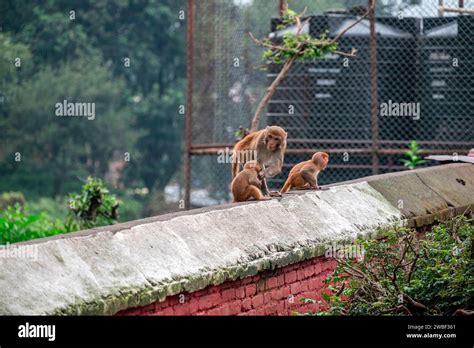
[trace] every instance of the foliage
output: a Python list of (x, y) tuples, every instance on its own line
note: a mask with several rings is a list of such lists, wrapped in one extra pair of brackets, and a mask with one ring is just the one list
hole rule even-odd
[[(117, 210), (120, 202), (106, 188), (100, 179), (88, 178), (81, 193), (76, 195), (72, 194), (69, 201), (70, 211), (66, 207), (65, 202), (44, 197), (35, 201), (25, 203), (23, 195), (17, 192), (3, 193), (0, 199), (5, 205), (0, 214), (0, 244), (12, 243), (45, 237), (73, 231), (80, 229), (114, 223), (118, 218)], [(140, 218), (143, 210), (143, 202), (130, 196), (125, 196), (127, 204), (124, 214), (128, 220)]]
[(19, 69), (15, 65), (15, 59), (21, 57), (21, 63), (22, 71), (31, 67), (30, 61), (31, 57), (31, 53), (28, 45), (13, 42), (10, 35), (4, 33), (0, 33), (0, 80), (3, 86), (7, 82), (11, 82), (15, 77)]
[[(111, 160), (128, 152), (132, 162), (125, 163), (126, 174), (120, 178), (125, 187), (146, 185), (162, 189), (178, 169), (183, 115), (178, 114), (178, 105), (183, 103), (185, 67), (185, 21), (178, 18), (179, 10), (187, 8), (185, 0), (157, 0), (135, 1), (111, 0), (47, 0), (35, 2), (15, 1), (0, 2), (0, 127), (2, 134), (0, 153), (0, 191), (8, 190), (21, 191), (28, 197), (38, 198), (44, 196), (63, 197), (65, 192), (78, 190), (78, 177), (105, 176)], [(94, 102), (96, 107), (96, 120), (55, 116), (55, 104), (65, 100), (72, 102)], [(14, 66), (16, 57), (21, 57), (21, 69)], [(22, 153), (21, 161), (14, 161), (15, 152)], [(75, 19), (71, 19), (71, 11), (75, 12)], [(130, 65), (124, 65), (127, 57)]]
[(181, 153), (181, 139), (183, 124), (183, 117), (178, 113), (179, 105), (184, 99), (184, 93), (169, 90), (164, 93), (156, 83), (153, 90), (145, 99), (134, 105), (133, 111), (139, 121), (139, 126), (135, 127), (141, 131), (140, 135), (136, 143), (137, 154), (131, 157), (130, 165), (126, 169), (125, 174), (130, 181), (135, 180), (138, 176), (150, 191), (155, 188), (162, 190), (168, 184), (175, 172), (179, 169)]
[(46, 197), (42, 197), (33, 201), (28, 200), (26, 204), (26, 209), (33, 214), (38, 214), (42, 212), (46, 213), (47, 215), (55, 220), (66, 221), (68, 213), (68, 207), (66, 198), (60, 199), (54, 199)]
[(10, 206), (0, 214), (0, 244), (12, 243), (50, 236), (63, 233), (71, 231), (63, 225), (59, 220), (52, 221), (46, 213), (33, 214), (29, 214), (23, 209), (21, 205), (17, 203), (15, 206)]
[[(53, 196), (62, 195), (66, 179), (70, 180), (69, 173), (85, 170), (91, 173), (102, 174), (108, 169), (108, 163), (114, 152), (120, 149), (124, 152), (131, 149), (130, 145), (132, 133), (129, 129), (131, 125), (131, 118), (128, 111), (123, 105), (124, 83), (117, 80), (113, 81), (110, 72), (97, 58), (85, 58), (67, 63), (55, 68), (46, 67), (35, 75), (33, 79), (24, 81), (20, 85), (7, 88), (6, 106), (9, 122), (4, 135), (9, 144), (9, 148), (23, 154), (29, 154), (17, 163), (20, 171), (29, 169), (33, 166), (40, 168), (48, 167), (53, 190), (49, 194)], [(84, 117), (58, 117), (55, 113), (55, 104), (65, 101), (95, 102), (95, 119), (89, 120)], [(122, 134), (121, 138), (115, 135)]]
[(70, 194), (69, 203), (70, 214), (67, 225), (79, 229), (90, 228), (98, 226), (108, 225), (116, 223), (118, 216), (118, 208), (120, 203), (115, 196), (111, 194), (104, 184), (101, 179), (88, 177), (86, 183), (83, 185), (81, 194)]
[[(294, 33), (288, 32), (284, 34), (282, 45), (278, 46), (273, 45), (271, 39), (266, 39), (262, 40), (264, 45), (270, 47), (263, 53), (263, 58), (270, 61), (275, 64), (281, 64), (293, 57), (296, 56), (296, 60), (304, 61), (307, 60), (319, 59), (330, 53), (335, 51), (337, 48), (337, 42), (328, 39), (326, 33), (324, 33), (318, 38), (313, 38), (309, 33)], [(297, 20), (299, 20), (299, 15), (290, 9), (286, 9), (282, 18), (282, 23), (276, 28), (280, 29), (284, 29), (297, 24)]]
[[(317, 39), (313, 38), (308, 34), (301, 34), (297, 36), (291, 33), (285, 33), (283, 40), (283, 49), (279, 50), (275, 50), (269, 49), (265, 51), (263, 57), (275, 64), (281, 64), (292, 57), (296, 55), (298, 60), (302, 61), (307, 60), (319, 59), (330, 53), (335, 51), (337, 48), (337, 43), (330, 43), (324, 33)], [(269, 40), (264, 40), (264, 42), (270, 44)], [(304, 48), (298, 48), (298, 46), (302, 47)]]
[(405, 156), (409, 158), (405, 159), (400, 160), (404, 165), (404, 166), (409, 168), (410, 169), (414, 169), (418, 166), (427, 162), (425, 161), (427, 160), (423, 160), (420, 154), (420, 151), (419, 146), (415, 140), (414, 140), (409, 143), (408, 149), (405, 153)]
[(292, 25), (296, 24), (296, 18), (298, 15), (297, 13), (289, 8), (287, 8), (283, 13), (282, 17), (281, 18), (281, 24), (278, 24), (277, 27), (278, 30), (284, 29)]
[(413, 229), (394, 227), (387, 231), (386, 238), (378, 240), (359, 240), (366, 252), (362, 260), (348, 259), (338, 259), (338, 265), (332, 275), (326, 281), (330, 292), (322, 296), (329, 306), (329, 311), (319, 313), (319, 315), (451, 315), (457, 312), (473, 310), (474, 286), (473, 261), (472, 257), (474, 236), (474, 228), (473, 221), (463, 216), (459, 216), (435, 226), (421, 239)]
[(234, 132), (234, 134), (235, 140), (238, 141), (242, 139), (249, 134), (249, 130), (248, 129), (241, 126)]
[(22, 208), (25, 204), (25, 199), (23, 193), (19, 192), (5, 192), (0, 195), (0, 211), (2, 211), (6, 209), (6, 208), (10, 206), (14, 206), (18, 203)]

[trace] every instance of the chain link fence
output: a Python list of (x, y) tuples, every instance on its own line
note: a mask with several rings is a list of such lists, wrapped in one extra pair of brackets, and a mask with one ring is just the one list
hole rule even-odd
[[(320, 177), (320, 184), (326, 184), (405, 169), (400, 161), (410, 141), (416, 140), (425, 154), (466, 154), (474, 145), (473, 52), (474, 16), (446, 12), (440, 18), (436, 1), (377, 1), (372, 35), (369, 19), (364, 20), (344, 35), (338, 49), (349, 53), (354, 46), (358, 51), (355, 59), (331, 55), (322, 60), (296, 64), (275, 92), (260, 125), (280, 125), (289, 133), (288, 149), (282, 173), (269, 181), (270, 187), (279, 190), (293, 164), (309, 158), (314, 151), (328, 151), (331, 156), (330, 166)], [(277, 31), (279, 0), (207, 0), (194, 2), (193, 55), (191, 169), (191, 205), (200, 206), (222, 203), (230, 200), (231, 165), (229, 156), (239, 127), (249, 127), (253, 113), (265, 89), (277, 75), (281, 66), (267, 66), (261, 58), (262, 51), (249, 37), (249, 32), (260, 38)], [(332, 38), (357, 19), (357, 15), (364, 12), (368, 5), (367, 1), (289, 1), (289, 7), (301, 12), (305, 4), (309, 20), (309, 32), (316, 37), (326, 31)], [(444, 1), (446, 7), (459, 7), (459, 1)], [(474, 9), (474, 1), (463, 1), (464, 9)]]

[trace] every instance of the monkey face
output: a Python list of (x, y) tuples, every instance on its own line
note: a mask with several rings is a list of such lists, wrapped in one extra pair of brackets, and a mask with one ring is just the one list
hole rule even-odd
[(280, 149), (282, 145), (286, 140), (287, 134), (282, 128), (274, 126), (271, 127), (267, 127), (266, 132), (267, 130), (266, 135), (264, 140), (268, 151), (274, 152)]
[(281, 142), (278, 136), (275, 136), (271, 134), (268, 134), (266, 138), (266, 141), (267, 149), (272, 152), (278, 149), (280, 145), (280, 141)]

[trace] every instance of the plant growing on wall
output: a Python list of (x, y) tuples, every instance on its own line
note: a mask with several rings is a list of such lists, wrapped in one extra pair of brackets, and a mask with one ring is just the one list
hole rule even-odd
[(302, 21), (302, 17), (305, 12), (298, 14), (287, 7), (284, 11), (281, 24), (276, 28), (280, 30), (286, 29), (288, 30), (283, 36), (283, 40), (279, 45), (267, 38), (260, 40), (256, 39), (251, 32), (249, 35), (256, 44), (266, 48), (263, 57), (268, 63), (279, 64), (284, 64), (276, 78), (267, 89), (257, 108), (253, 117), (250, 131), (257, 131), (261, 114), (269, 102), (277, 87), (287, 75), (293, 64), (297, 61), (308, 61), (323, 58), (329, 54), (336, 54), (348, 57), (355, 57), (357, 50), (353, 48), (350, 53), (341, 52), (337, 50), (338, 44), (338, 40), (349, 30), (369, 15), (374, 8), (372, 7), (360, 18), (342, 31), (332, 39), (328, 38), (326, 32), (317, 38), (313, 37), (308, 33), (303, 33), (303, 29), (309, 25), (309, 20)]
[(118, 218), (118, 213), (117, 211), (120, 203), (115, 196), (111, 194), (101, 179), (88, 177), (84, 185), (80, 194), (70, 194), (69, 203), (70, 214), (68, 218), (68, 226), (73, 227), (71, 226), (78, 225), (76, 229), (89, 228), (97, 226), (107, 225), (115, 223)]
[(420, 154), (420, 151), (419, 146), (415, 140), (414, 140), (409, 143), (408, 149), (405, 153), (406, 159), (402, 159), (401, 161), (404, 165), (404, 166), (409, 168), (410, 169), (414, 169), (418, 166), (422, 164), (426, 163), (426, 160), (423, 160)]
[(337, 259), (338, 265), (326, 282), (330, 292), (322, 295), (330, 311), (318, 313), (320, 315), (462, 315), (474, 314), (472, 299), (474, 295), (474, 276), (472, 272), (473, 262), (472, 257), (474, 237), (474, 226), (472, 220), (462, 215), (434, 226), (423, 238), (419, 238), (415, 230), (405, 228), (395, 227), (385, 232), (386, 237), (379, 240), (366, 240), (358, 241), (364, 248), (365, 254), (362, 260), (350, 259)]

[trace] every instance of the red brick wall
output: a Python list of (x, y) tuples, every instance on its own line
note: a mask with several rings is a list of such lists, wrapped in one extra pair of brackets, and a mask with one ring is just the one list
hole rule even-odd
[(323, 282), (336, 266), (336, 261), (322, 257), (318, 257), (272, 271), (266, 271), (254, 276), (234, 281), (229, 281), (216, 286), (210, 286), (202, 290), (190, 293), (183, 293), (167, 298), (162, 302), (156, 302), (142, 307), (132, 308), (121, 311), (116, 315), (290, 315), (294, 312), (320, 311), (319, 304), (308, 304), (301, 302), (301, 298), (321, 299), (321, 292), (324, 287)]

